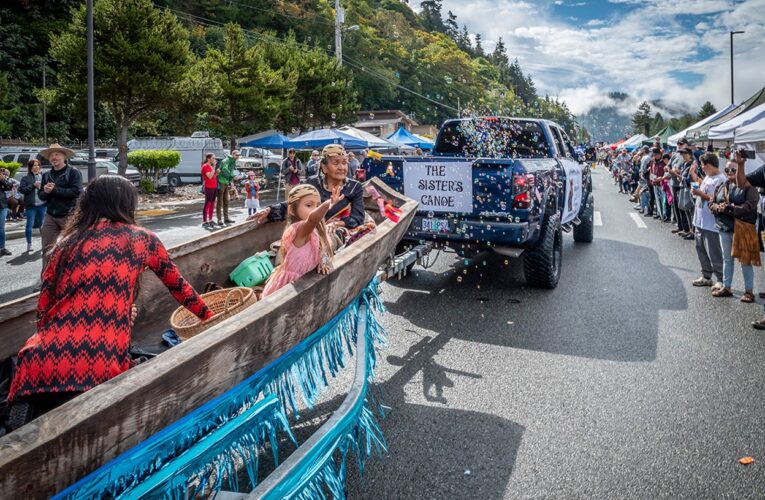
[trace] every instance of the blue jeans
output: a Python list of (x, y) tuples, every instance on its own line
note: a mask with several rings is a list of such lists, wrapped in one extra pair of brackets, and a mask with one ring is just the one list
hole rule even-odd
[[(731, 289), (734, 271), (734, 259), (732, 255), (733, 232), (721, 232), (719, 234), (723, 255), (723, 284), (726, 288)], [(754, 284), (754, 273), (753, 266), (749, 265), (743, 265), (741, 266), (745, 284), (745, 291), (752, 292)]]
[(6, 239), (5, 228), (6, 219), (8, 214), (9, 208), (2, 208), (0, 211), (0, 249), (5, 248)]
[(640, 201), (642, 212), (646, 214), (650, 213), (650, 195), (649, 190), (652, 187), (647, 187), (641, 194)]
[(27, 243), (31, 246), (32, 240), (32, 231), (33, 227), (40, 228), (42, 225), (46, 210), (46, 205), (38, 205), (40, 206), (26, 207), (25, 210), (26, 217), (25, 235)]

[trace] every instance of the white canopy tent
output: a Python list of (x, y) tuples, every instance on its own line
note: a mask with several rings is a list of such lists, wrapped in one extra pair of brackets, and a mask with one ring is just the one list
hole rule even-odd
[(625, 148), (629, 146), (638, 146), (645, 140), (649, 138), (642, 133), (634, 135), (626, 140), (616, 148), (621, 149)]
[(765, 117), (765, 104), (761, 104), (725, 122), (715, 126), (709, 129), (708, 136), (710, 140), (733, 141), (738, 128), (757, 121)]
[(710, 116), (705, 118), (685, 129), (673, 135), (668, 138), (668, 144), (673, 147), (677, 146), (677, 141), (685, 137), (688, 131), (704, 125), (705, 124), (709, 123), (726, 114), (736, 107), (736, 105), (730, 104), (725, 108)]
[(735, 129), (735, 142), (738, 144), (765, 142), (765, 117)]
[(413, 150), (414, 148), (400, 146), (363, 130), (348, 126), (340, 127), (339, 130), (360, 139), (368, 142), (368, 148), (373, 149), (384, 149)]

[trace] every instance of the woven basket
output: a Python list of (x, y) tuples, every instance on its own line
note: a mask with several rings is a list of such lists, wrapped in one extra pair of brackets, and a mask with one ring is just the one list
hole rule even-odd
[(251, 288), (236, 287), (213, 291), (200, 296), (214, 315), (209, 319), (203, 322), (195, 315), (184, 307), (177, 308), (171, 316), (171, 325), (181, 339), (186, 340), (239, 312), (250, 305), (256, 303), (258, 299)]

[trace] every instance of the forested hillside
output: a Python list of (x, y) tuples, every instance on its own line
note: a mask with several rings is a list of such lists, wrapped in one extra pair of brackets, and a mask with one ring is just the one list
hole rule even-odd
[[(344, 0), (345, 27), (360, 26), (343, 34), (343, 68), (334, 68), (334, 3), (327, 0), (158, 0), (151, 4), (146, 0), (96, 0), (97, 137), (102, 140), (114, 140), (125, 124), (131, 133), (179, 134), (203, 127), (230, 138), (273, 127), (288, 131), (353, 122), (359, 109), (401, 109), (422, 123), (437, 123), (458, 113), (493, 113), (548, 117), (564, 125), (572, 135), (582, 136), (565, 104), (537, 94), (534, 83), (513, 58), (512, 49), (500, 42), (490, 54), (483, 50), (480, 34), (471, 34), (451, 12), (442, 12), (441, 0), (426, 0), (415, 10), (399, 0)], [(36, 138), (42, 137), (42, 101), (49, 102), (48, 137), (79, 140), (85, 136), (83, 96), (84, 66), (81, 0), (11, 0), (0, 5), (0, 136)], [(144, 67), (140, 57), (147, 56), (129, 44), (172, 21), (148, 14), (144, 6), (128, 13), (133, 4), (162, 9), (181, 25), (184, 40), (175, 40), (162, 50), (183, 52), (174, 66), (161, 67), (173, 95), (158, 96), (159, 89), (141, 89), (152, 94), (139, 107), (146, 108), (127, 117), (136, 102), (117, 99), (118, 90), (136, 84), (127, 78), (150, 78), (153, 62)], [(133, 25), (119, 38), (126, 21), (153, 18), (142, 33)], [(43, 66), (47, 67), (47, 92), (42, 91)], [(124, 44), (116, 51), (117, 37)]]

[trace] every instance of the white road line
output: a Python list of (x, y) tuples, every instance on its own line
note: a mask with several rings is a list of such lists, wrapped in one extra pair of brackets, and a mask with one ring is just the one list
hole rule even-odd
[(639, 214), (632, 211), (629, 215), (633, 220), (638, 227), (639, 228), (646, 229), (647, 227), (645, 223), (641, 218)]
[(595, 226), (601, 226), (603, 225), (601, 215), (602, 214), (598, 211), (594, 211), (593, 218), (594, 227)]

